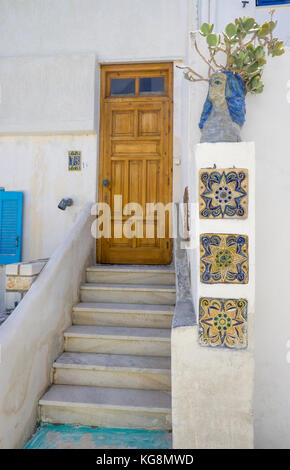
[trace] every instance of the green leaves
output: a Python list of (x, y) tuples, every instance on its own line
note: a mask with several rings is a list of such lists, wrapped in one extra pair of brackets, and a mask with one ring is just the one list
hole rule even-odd
[(221, 62), (223, 70), (227, 70), (240, 75), (243, 79), (246, 91), (253, 93), (262, 93), (264, 85), (261, 79), (262, 69), (266, 62), (266, 52), (273, 57), (282, 55), (285, 52), (283, 42), (273, 37), (273, 31), (278, 23), (272, 20), (273, 12), (270, 15), (270, 21), (266, 22), (261, 25), (257, 23), (255, 19), (251, 17), (236, 18), (235, 21), (226, 25), (225, 30), (221, 37), (213, 32), (214, 24), (204, 23), (200, 29), (200, 33), (205, 39), (210, 52), (210, 57), (207, 61), (200, 53), (200, 55), (210, 66), (212, 70), (218, 67), (215, 57), (217, 53), (219, 58), (218, 63), (220, 63), (220, 54), (225, 54), (225, 61)]
[(200, 29), (200, 34), (206, 38), (207, 43), (210, 48), (213, 48), (217, 46), (220, 40), (217, 34), (212, 33), (214, 25), (212, 23), (212, 25), (208, 23), (203, 23)]
[(264, 85), (261, 79), (260, 75), (257, 75), (253, 77), (248, 81), (247, 86), (248, 91), (252, 92), (253, 93), (260, 93), (263, 91)]
[(207, 43), (209, 47), (215, 47), (218, 43), (218, 36), (215, 34), (212, 33), (208, 35), (206, 39), (207, 41)]
[(200, 29), (200, 34), (204, 36), (206, 36), (210, 34), (213, 30), (214, 25), (212, 23), (212, 25), (208, 23), (203, 23)]
[(248, 31), (252, 29), (256, 23), (255, 19), (253, 18), (245, 18), (247, 17), (243, 18), (242, 23), (243, 29), (246, 31)]
[(278, 41), (278, 39), (277, 38), (273, 38), (268, 44), (268, 54), (272, 56), (272, 57), (279, 56), (285, 53), (284, 45), (283, 41)]
[(232, 38), (236, 33), (237, 32), (237, 28), (235, 24), (231, 23), (230, 23), (226, 26), (225, 30), (226, 34), (229, 37), (227, 38)]
[(255, 62), (253, 63), (246, 68), (247, 72), (250, 74), (254, 73), (255, 72), (259, 69), (259, 63), (257, 62)]

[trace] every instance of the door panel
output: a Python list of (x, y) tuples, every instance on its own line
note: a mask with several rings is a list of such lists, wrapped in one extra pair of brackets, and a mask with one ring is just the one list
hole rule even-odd
[[(159, 239), (157, 235), (157, 213), (152, 213), (149, 220), (146, 216), (146, 203), (171, 203), (172, 182), (172, 64), (150, 65), (120, 66), (103, 66), (102, 71), (102, 103), (101, 108), (99, 201), (106, 202), (110, 205), (112, 215), (111, 226), (111, 238), (99, 238), (98, 243), (98, 262), (105, 263), (146, 264), (170, 264), (172, 257), (172, 245), (169, 230), (170, 215), (166, 215), (165, 236)], [(135, 95), (110, 96), (110, 78), (135, 78)], [(160, 76), (164, 77), (164, 95), (146, 93), (146, 96), (139, 94), (140, 77)], [(114, 206), (115, 202), (115, 196), (123, 198), (120, 207)], [(139, 206), (133, 210), (130, 203), (137, 203)], [(109, 184), (105, 187), (102, 180), (108, 180)], [(126, 89), (122, 82), (121, 92)]]

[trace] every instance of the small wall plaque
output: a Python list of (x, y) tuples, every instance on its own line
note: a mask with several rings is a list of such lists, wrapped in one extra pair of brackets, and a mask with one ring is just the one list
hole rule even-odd
[(68, 170), (71, 171), (81, 171), (81, 151), (69, 151), (68, 154)]

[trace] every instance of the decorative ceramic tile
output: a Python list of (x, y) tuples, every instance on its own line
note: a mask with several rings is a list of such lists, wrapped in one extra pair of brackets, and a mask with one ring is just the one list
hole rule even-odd
[(226, 347), (239, 349), (247, 347), (247, 299), (233, 299), (211, 298), (201, 298), (200, 301), (199, 324), (199, 332), (200, 344), (203, 346), (222, 347)]
[(202, 234), (200, 237), (200, 280), (204, 283), (233, 283), (244, 284), (248, 283), (248, 238), (246, 235), (226, 234)]
[(200, 206), (200, 218), (246, 218), (248, 209), (248, 171), (245, 169), (204, 169), (200, 171), (200, 183), (199, 196)]
[(69, 151), (68, 154), (69, 158), (69, 162), (68, 167), (69, 171), (81, 171), (81, 151)]

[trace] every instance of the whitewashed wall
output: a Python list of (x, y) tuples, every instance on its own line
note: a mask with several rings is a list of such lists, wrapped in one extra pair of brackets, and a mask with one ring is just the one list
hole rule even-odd
[(18, 57), (8, 58), (0, 57), (0, 88), (1, 92), (0, 111), (0, 135), (14, 134), (57, 133), (83, 133), (94, 132), (96, 128), (95, 115), (96, 60), (94, 54), (79, 55), (30, 57)]
[[(23, 244), (23, 260), (27, 261), (42, 258), (50, 257), (69, 231), (84, 204), (88, 201), (95, 201), (96, 196), (97, 164), (97, 139), (95, 135), (56, 135), (52, 136), (16, 136), (0, 137), (0, 160), (1, 164), (0, 183), (7, 190), (24, 191)], [(69, 150), (82, 150), (83, 169), (79, 172), (68, 172), (68, 154)], [(57, 208), (59, 201), (65, 197), (71, 197), (75, 204), (64, 211)]]
[[(263, 77), (265, 85), (264, 92), (257, 96), (248, 95), (246, 123), (242, 131), (242, 140), (247, 141), (254, 141), (256, 146), (256, 298), (255, 358), (256, 368), (254, 403), (255, 425), (255, 446), (259, 448), (290, 448), (290, 403), (289, 399), (290, 387), (290, 364), (286, 361), (287, 350), (286, 345), (290, 337), (290, 318), (288, 304), (288, 294), (290, 283), (289, 256), (284, 249), (290, 237), (290, 220), (288, 207), (290, 176), (290, 49), (286, 47), (286, 54), (280, 57), (268, 60)], [(194, 145), (199, 142), (200, 134), (198, 123), (207, 91), (207, 84), (189, 84), (185, 81), (185, 102), (190, 104), (188, 108), (188, 122), (190, 127), (188, 145), (184, 148), (181, 186), (192, 185), (190, 170), (190, 162), (193, 158)], [(206, 73), (207, 69), (190, 50), (187, 60), (197, 71)], [(220, 16), (225, 14), (224, 2), (217, 1)], [(226, 22), (240, 15), (240, 11), (232, 8), (230, 17)], [(190, 253), (193, 264), (197, 262), (195, 252)], [(197, 28), (198, 22), (192, 24), (192, 31)]]
[(96, 52), (99, 61), (108, 60), (112, 61), (137, 59), (142, 60), (154, 59), (156, 60), (183, 57), (186, 42), (187, 10), (188, 0), (55, 0), (0, 0), (1, 21), (0, 26), (0, 56), (47, 55), (92, 52)]
[[(57, 0), (0, 0), (1, 21), (0, 26), (0, 88), (1, 92), (0, 115), (0, 131), (14, 135), (0, 137), (0, 186), (5, 186), (7, 190), (23, 190), (25, 194), (24, 235), (24, 260), (50, 256), (69, 229), (83, 202), (94, 200), (96, 195), (98, 107), (98, 74), (88, 74), (84, 62), (149, 61), (188, 59), (189, 52), (188, 31), (198, 28), (198, 1), (192, 0)], [(290, 220), (288, 207), (290, 172), (290, 105), (285, 97), (290, 90), (290, 50), (286, 55), (269, 61), (264, 74), (265, 90), (261, 96), (247, 96), (247, 121), (242, 133), (244, 141), (255, 141), (257, 165), (256, 224), (257, 243), (256, 248), (256, 380), (255, 403), (255, 439), (257, 447), (289, 447), (290, 423), (290, 365), (286, 361), (286, 343), (290, 336), (290, 317), (288, 309), (288, 295), (290, 276), (288, 258), (284, 251), (290, 236)], [(197, 125), (207, 90), (204, 84), (191, 85), (181, 79), (176, 70), (175, 97), (175, 128), (174, 157), (182, 162), (181, 166), (175, 165), (175, 199), (181, 199), (184, 187), (192, 182), (189, 168), (192, 151), (200, 136)], [(248, 8), (240, 9), (240, 0), (216, 0), (215, 17), (221, 30), (225, 23), (242, 14), (259, 16), (267, 13), (251, 11), (253, 0)], [(67, 171), (67, 150), (82, 150), (85, 167), (80, 174), (72, 174)], [(282, 12), (277, 8), (281, 34), (286, 36), (289, 29), (289, 7)], [(72, 196), (77, 204), (63, 212), (57, 209), (58, 201), (65, 196)], [(54, 96), (52, 86), (57, 83), (58, 87)], [(67, 88), (62, 84), (65, 76), (68, 83)], [(40, 135), (27, 135), (35, 132)]]
[(289, 26), (290, 20), (290, 4), (286, 5), (279, 5), (264, 7), (256, 7), (256, 0), (249, 0), (249, 3), (243, 8), (241, 0), (198, 0), (198, 5), (200, 13), (199, 18), (199, 25), (205, 22), (214, 23), (216, 31), (221, 32), (228, 23), (233, 21), (234, 18), (239, 17), (248, 16), (256, 18), (259, 23), (262, 23), (269, 20), (269, 11), (271, 8), (275, 9), (275, 14), (274, 19), (279, 21), (275, 31), (280, 38), (285, 42), (286, 46), (290, 46), (290, 30)]

